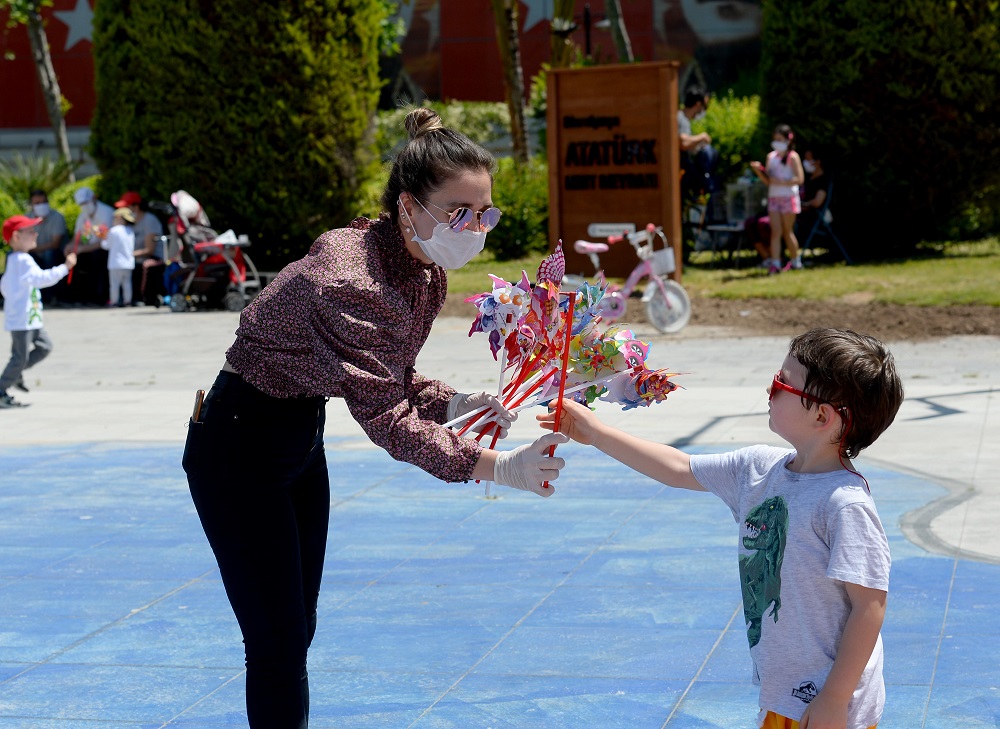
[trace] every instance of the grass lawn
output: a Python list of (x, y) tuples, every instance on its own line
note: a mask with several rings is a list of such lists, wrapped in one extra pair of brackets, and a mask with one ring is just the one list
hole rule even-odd
[[(722, 259), (713, 267), (710, 253), (696, 253), (691, 264), (685, 269), (682, 282), (691, 295), (701, 297), (736, 298), (783, 298), (813, 300), (832, 300), (862, 294), (874, 301), (899, 304), (925, 305), (978, 304), (1000, 307), (1000, 237), (980, 241), (946, 244), (924, 243), (912, 259), (846, 266), (843, 262), (821, 265), (776, 276), (768, 276), (762, 270), (750, 268), (756, 262), (747, 256), (739, 269), (725, 268)], [(462, 269), (449, 273), (449, 294), (455, 297), (483, 292), (492, 287), (487, 274), (494, 274), (508, 281), (519, 280), (523, 268), (532, 280), (543, 254), (535, 254), (518, 260), (499, 262), (484, 254)]]

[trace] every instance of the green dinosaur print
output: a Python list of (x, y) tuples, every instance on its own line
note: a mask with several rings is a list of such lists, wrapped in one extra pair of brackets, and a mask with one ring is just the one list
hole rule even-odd
[(788, 512), (786, 503), (782, 497), (777, 496), (768, 499), (748, 513), (745, 522), (747, 533), (743, 538), (744, 548), (754, 551), (752, 555), (739, 555), (743, 603), (749, 644), (752, 649), (760, 641), (762, 620), (769, 605), (773, 604), (771, 614), (776, 624), (781, 603), (780, 594), (781, 581), (780, 574), (788, 527)]
[(30, 308), (28, 314), (28, 323), (29, 325), (36, 322), (42, 322), (41, 305), (41, 293), (39, 288), (32, 288), (30, 295)]

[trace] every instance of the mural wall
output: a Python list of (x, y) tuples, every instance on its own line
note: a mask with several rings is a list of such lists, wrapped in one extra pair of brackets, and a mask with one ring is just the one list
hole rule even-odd
[[(494, 21), (488, 0), (400, 0), (399, 11), (406, 27), (401, 56), (383, 63), (383, 74), (388, 79), (382, 102), (391, 106), (395, 100), (423, 98), (498, 101), (503, 99), (502, 75), (495, 40)], [(741, 0), (621, 0), (625, 22), (637, 60), (678, 60), (682, 62), (682, 88), (691, 77), (706, 84), (709, 90), (719, 90), (738, 81), (741, 70), (756, 69), (759, 62), (760, 2)], [(68, 127), (88, 127), (94, 108), (92, 49), (92, 0), (54, 0), (54, 6), (43, 11), (53, 60), (63, 94), (72, 106), (67, 115)], [(48, 128), (49, 122), (33, 65), (27, 34), (24, 27), (6, 28), (7, 12), (0, 10), (0, 88), (4, 90), (0, 114), (0, 129)], [(552, 0), (529, 0), (520, 2), (521, 40), (526, 85), (549, 55), (549, 25), (553, 10)], [(611, 34), (600, 26), (605, 14), (602, 0), (587, 3), (578, 1), (572, 40), (584, 51), (587, 45), (586, 5), (590, 8), (589, 41), (591, 54), (599, 63), (616, 61)]]

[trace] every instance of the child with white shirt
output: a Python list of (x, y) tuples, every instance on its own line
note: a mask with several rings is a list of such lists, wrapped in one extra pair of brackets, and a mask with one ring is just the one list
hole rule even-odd
[(3, 239), (12, 249), (6, 260), (6, 269), (0, 280), (0, 293), (3, 297), (4, 327), (12, 336), (11, 359), (0, 376), (0, 409), (24, 406), (7, 393), (7, 387), (15, 386), (27, 393), (22, 372), (44, 359), (52, 351), (52, 342), (43, 327), (42, 304), (40, 289), (51, 286), (63, 278), (76, 263), (76, 255), (71, 252), (66, 254), (65, 263), (43, 270), (28, 253), (37, 246), (39, 218), (32, 219), (19, 214), (3, 222)]
[(132, 225), (136, 220), (131, 209), (127, 207), (115, 208), (112, 226), (105, 239), (101, 241), (101, 247), (109, 252), (107, 265), (109, 278), (110, 296), (109, 305), (117, 305), (121, 295), (121, 306), (130, 306), (132, 302), (132, 273), (135, 267), (135, 237)]
[[(885, 699), (881, 630), (885, 609), (890, 567), (889, 545), (866, 481), (849, 460), (875, 441), (892, 422), (904, 397), (892, 354), (877, 339), (848, 330), (816, 328), (793, 339), (786, 357), (767, 388), (770, 429), (793, 447), (789, 449), (760, 445), (720, 454), (690, 455), (664, 444), (643, 440), (601, 423), (587, 407), (565, 399), (559, 430), (582, 444), (590, 444), (633, 469), (669, 486), (716, 494), (731, 510), (739, 530), (739, 563), (745, 624), (753, 667), (753, 683), (760, 687), (757, 724), (760, 729), (872, 729), (880, 722)], [(537, 416), (546, 429), (554, 429), (554, 413)]]

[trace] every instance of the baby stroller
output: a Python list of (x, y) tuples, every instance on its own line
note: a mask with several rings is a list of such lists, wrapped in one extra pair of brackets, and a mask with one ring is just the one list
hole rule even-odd
[(167, 294), (164, 298), (173, 311), (218, 308), (239, 312), (259, 293), (261, 286), (259, 274), (250, 257), (243, 250), (251, 245), (246, 235), (235, 236), (231, 230), (220, 235), (210, 227), (210, 221), (197, 200), (183, 190), (171, 194), (170, 203), (161, 202), (151, 203), (150, 208), (161, 217), (166, 217), (168, 234), (164, 238), (164, 251), (167, 267), (164, 275)]

